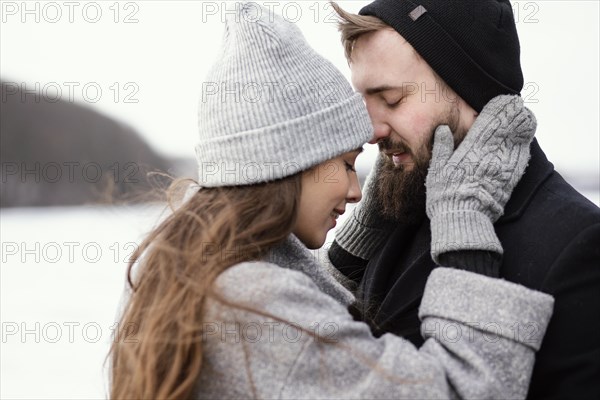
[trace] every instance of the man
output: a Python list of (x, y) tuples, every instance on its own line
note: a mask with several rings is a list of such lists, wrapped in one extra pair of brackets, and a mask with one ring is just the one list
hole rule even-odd
[[(489, 105), (498, 95), (518, 95), (523, 87), (519, 43), (510, 2), (500, 0), (377, 0), (362, 9), (358, 15), (349, 14), (334, 5), (341, 18), (340, 28), (355, 88), (362, 93), (374, 126), (374, 139), (381, 151), (373, 172), (367, 181), (363, 201), (340, 230), (329, 251), (331, 262), (357, 285), (357, 314), (370, 324), (375, 335), (391, 332), (405, 337), (417, 345), (423, 343), (417, 313), (427, 276), (438, 263), (443, 265), (464, 263), (449, 252), (441, 259), (435, 245), (437, 232), (430, 232), (425, 186), (434, 132), (446, 125), (452, 131), (456, 148), (471, 129), (477, 129), (478, 117), (493, 110)], [(485, 240), (473, 239), (472, 258), (466, 263), (481, 270), (550, 294), (555, 297), (555, 310), (536, 360), (528, 398), (600, 398), (600, 210), (563, 180), (534, 139), (528, 166), (494, 226), (503, 249), (489, 248)], [(515, 335), (537, 335), (536, 326), (515, 326)], [(449, 171), (462, 178), (477, 179), (477, 171)], [(501, 165), (502, 150), (499, 146), (497, 162), (490, 158), (490, 169)], [(501, 117), (511, 119), (510, 112)]]

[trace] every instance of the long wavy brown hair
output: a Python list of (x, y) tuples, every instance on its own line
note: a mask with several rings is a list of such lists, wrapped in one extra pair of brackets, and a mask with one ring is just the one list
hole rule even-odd
[(249, 186), (203, 188), (186, 201), (181, 200), (190, 180), (175, 180), (166, 192), (173, 212), (146, 237), (132, 256), (127, 273), (131, 292), (118, 325), (120, 329), (110, 349), (110, 397), (116, 399), (164, 399), (187, 398), (191, 395), (203, 366), (202, 347), (203, 307), (208, 297), (219, 297), (212, 290), (214, 280), (223, 271), (240, 262), (260, 259), (272, 248), (283, 241), (292, 231), (296, 218), (301, 189), (301, 174), (277, 181)]

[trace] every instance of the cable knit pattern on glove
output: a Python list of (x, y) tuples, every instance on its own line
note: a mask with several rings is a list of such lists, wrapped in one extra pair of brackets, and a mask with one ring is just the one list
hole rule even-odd
[(502, 95), (494, 98), (486, 105), (475, 121), (464, 140), (455, 151), (452, 135), (448, 126), (441, 126), (436, 129), (432, 160), (426, 181), (427, 193), (427, 214), (431, 221), (432, 239), (431, 252), (433, 260), (439, 263), (438, 256), (442, 253), (459, 250), (487, 250), (502, 254), (502, 247), (495, 233), (493, 223), (504, 213), (504, 207), (525, 170), (530, 156), (529, 148), (536, 129), (536, 120), (532, 112), (523, 106), (523, 100), (518, 96)]

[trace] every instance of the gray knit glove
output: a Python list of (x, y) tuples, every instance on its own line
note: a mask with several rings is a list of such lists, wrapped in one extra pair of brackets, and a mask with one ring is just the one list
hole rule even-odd
[(383, 156), (379, 153), (375, 164), (366, 179), (363, 189), (363, 197), (359, 204), (353, 209), (352, 214), (340, 229), (337, 230), (335, 240), (343, 249), (351, 254), (364, 260), (369, 260), (374, 253), (385, 243), (386, 239), (396, 226), (393, 222), (384, 218), (378, 211), (380, 207), (375, 199), (376, 181), (376, 174), (384, 162)]
[(523, 100), (518, 96), (502, 95), (494, 98), (485, 106), (475, 121), (464, 140), (455, 151), (452, 133), (447, 125), (440, 126), (436, 129), (432, 158), (426, 182), (427, 196), (426, 211), (431, 223), (432, 240), (431, 253), (433, 260), (439, 264), (439, 254), (462, 250), (485, 250), (502, 254), (503, 250), (500, 242), (495, 233), (493, 223), (501, 216), (514, 188), (522, 177), (530, 156), (529, 148), (535, 132), (536, 122), (534, 115), (523, 105)]

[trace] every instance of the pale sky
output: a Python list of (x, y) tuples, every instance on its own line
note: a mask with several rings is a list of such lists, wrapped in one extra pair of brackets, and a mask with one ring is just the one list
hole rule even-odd
[[(197, 106), (204, 77), (219, 49), (225, 14), (234, 7), (234, 2), (182, 1), (87, 2), (1, 1), (0, 76), (7, 81), (27, 84), (50, 93), (59, 88), (62, 99), (76, 101), (93, 107), (132, 126), (163, 154), (194, 157), (193, 149), (197, 136)], [(549, 157), (558, 169), (572, 175), (581, 173), (599, 177), (599, 2), (569, 0), (513, 1), (521, 43), (522, 65), (526, 82), (522, 95), (538, 119), (537, 137)], [(349, 70), (343, 55), (330, 6), (325, 1), (300, 1), (264, 2), (300, 27), (310, 44), (335, 64), (349, 78)], [(357, 11), (369, 1), (341, 1), (339, 5), (350, 11)], [(370, 148), (361, 163), (369, 163), (374, 150)]]

